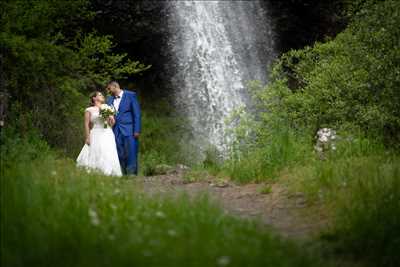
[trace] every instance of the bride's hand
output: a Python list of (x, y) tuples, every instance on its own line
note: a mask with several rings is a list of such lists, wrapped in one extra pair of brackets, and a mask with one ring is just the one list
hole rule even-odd
[(88, 136), (85, 141), (86, 144), (89, 145), (90, 145), (90, 139)]
[(108, 117), (107, 121), (110, 126), (113, 126), (115, 124), (115, 120), (114, 116), (109, 116), (111, 117)]

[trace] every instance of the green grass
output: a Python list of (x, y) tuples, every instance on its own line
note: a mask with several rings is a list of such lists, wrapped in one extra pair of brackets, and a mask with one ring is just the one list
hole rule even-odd
[(89, 174), (76, 168), (73, 161), (57, 157), (47, 148), (46, 144), (36, 139), (29, 140), (17, 138), (9, 139), (2, 137), (1, 158), (1, 266), (275, 266), (318, 266), (317, 259), (310, 257), (306, 249), (301, 249), (296, 245), (278, 238), (255, 222), (240, 220), (226, 215), (208, 200), (206, 196), (190, 199), (184, 195), (174, 199), (150, 197), (139, 192), (131, 181), (114, 177), (106, 177), (96, 174)]
[(352, 161), (334, 167), (322, 167), (323, 171), (327, 168), (329, 169), (327, 177), (329, 181), (324, 184), (331, 186), (328, 191), (333, 191), (332, 198), (336, 202), (335, 209), (336, 214), (333, 229), (325, 236), (334, 242), (337, 250), (342, 253), (351, 254), (358, 258), (362, 258), (371, 262), (371, 266), (400, 266), (400, 257), (398, 253), (400, 246), (400, 159), (371, 157)]
[(286, 127), (275, 127), (278, 129), (260, 129), (257, 140), (250, 140), (247, 148), (236, 149), (231, 154), (229, 159), (223, 163), (221, 172), (232, 179), (240, 183), (245, 183), (254, 181), (259, 182), (276, 179), (282, 169), (307, 162), (312, 156), (311, 145), (309, 138), (304, 135), (298, 135)]
[[(232, 158), (226, 162), (222, 170), (227, 171), (234, 181), (243, 182), (255, 181), (260, 182), (268, 182), (272, 181), (286, 184), (291, 192), (304, 192), (308, 202), (311, 206), (316, 204), (324, 207), (325, 215), (330, 216), (332, 227), (325, 232), (323, 237), (331, 242), (324, 242), (328, 251), (338, 252), (340, 257), (349, 256), (357, 261), (364, 261), (369, 262), (371, 266), (400, 266), (400, 258), (397, 251), (400, 247), (400, 157), (398, 152), (386, 148), (376, 139), (369, 139), (359, 134), (348, 138), (340, 138), (337, 143), (337, 150), (327, 153), (323, 160), (313, 152), (312, 144), (304, 137), (285, 132), (278, 131), (269, 136), (270, 140), (257, 139), (261, 143), (253, 143), (251, 149), (236, 152)], [(259, 193), (266, 193), (270, 192), (269, 186), (265, 186)]]
[(272, 188), (270, 184), (266, 184), (261, 188), (259, 189), (259, 193), (264, 194), (268, 194), (272, 193)]
[(400, 265), (400, 258), (398, 252), (400, 245), (400, 158), (395, 155), (380, 154), (378, 151), (376, 155), (345, 157), (341, 158), (336, 154), (336, 158), (323, 161), (316, 161), (304, 166), (293, 168), (285, 173), (285, 181), (294, 193), (298, 191), (305, 193), (310, 203), (322, 203), (332, 218), (332, 226), (323, 233), (322, 239), (326, 241), (327, 248), (341, 255), (366, 262), (371, 266), (383, 266), (388, 267)]

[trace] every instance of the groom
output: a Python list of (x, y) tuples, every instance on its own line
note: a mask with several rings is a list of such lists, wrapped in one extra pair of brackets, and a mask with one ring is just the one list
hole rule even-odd
[(138, 175), (138, 164), (139, 136), (141, 129), (141, 119), (140, 108), (137, 100), (136, 93), (121, 89), (119, 83), (115, 81), (112, 81), (107, 84), (106, 90), (112, 95), (107, 100), (107, 104), (114, 107), (117, 112), (115, 118), (115, 124), (113, 128), (114, 132), (120, 164), (123, 173), (127, 175)]

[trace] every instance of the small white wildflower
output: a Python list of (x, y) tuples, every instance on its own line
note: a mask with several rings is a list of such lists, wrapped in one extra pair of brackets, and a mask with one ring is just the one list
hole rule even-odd
[(98, 226), (100, 223), (100, 222), (98, 218), (99, 217), (92, 218), (92, 221), (91, 221), (94, 226)]
[(164, 218), (167, 216), (161, 211), (157, 211), (155, 214), (156, 217), (160, 218)]
[(318, 193), (319, 198), (322, 199), (324, 198), (324, 194), (322, 190), (319, 190)]
[(88, 212), (89, 216), (89, 217), (93, 217), (97, 216), (97, 215), (96, 211), (93, 210), (89, 208)]
[(321, 136), (319, 140), (322, 142), (327, 142), (328, 141), (328, 137), (326, 135), (322, 135), (324, 136)]
[(230, 257), (228, 256), (220, 256), (222, 257), (218, 258), (217, 263), (219, 266), (227, 266), (230, 262)]
[(173, 237), (177, 235), (176, 231), (172, 229), (169, 229), (167, 233), (168, 233), (169, 236)]
[(99, 225), (100, 223), (100, 221), (97, 214), (95, 210), (89, 208), (89, 209), (88, 213), (91, 220), (91, 223), (95, 226)]
[(322, 152), (323, 151), (322, 147), (318, 146), (316, 146), (314, 147), (317, 152)]
[(151, 251), (146, 250), (142, 251), (143, 256), (148, 257), (152, 256), (152, 253), (150, 252)]

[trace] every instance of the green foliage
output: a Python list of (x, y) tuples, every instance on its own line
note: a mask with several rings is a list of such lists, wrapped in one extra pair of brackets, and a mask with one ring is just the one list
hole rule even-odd
[(267, 184), (263, 186), (259, 191), (259, 193), (264, 194), (268, 194), (272, 193), (272, 189), (271, 185)]
[(180, 148), (181, 144), (179, 139), (185, 131), (185, 126), (181, 123), (181, 119), (170, 114), (169, 108), (162, 105), (162, 103), (152, 103), (159, 108), (148, 108), (142, 112), (142, 133), (140, 139), (139, 170), (142, 175), (153, 175), (155, 172), (155, 167), (160, 164), (175, 165), (176, 163), (187, 164), (188, 159), (186, 159), (184, 155), (180, 153)]
[[(294, 136), (285, 135), (281, 138), (278, 136), (270, 141), (272, 142), (258, 148), (253, 149), (247, 153), (242, 155), (242, 157), (237, 159), (230, 159), (225, 162), (224, 168), (232, 179), (242, 182), (261, 181), (275, 179), (282, 169), (291, 167), (306, 161), (313, 156), (312, 153), (306, 143), (297, 142)], [(302, 153), (303, 150), (306, 153)]]
[(349, 26), (334, 39), (325, 43), (318, 43), (311, 47), (307, 47), (301, 50), (293, 50), (282, 56), (274, 68), (270, 84), (258, 92), (261, 104), (267, 112), (263, 113), (263, 119), (268, 123), (279, 121), (288, 121), (291, 128), (309, 132), (313, 132), (322, 127), (329, 127), (337, 129), (359, 130), (368, 135), (383, 139), (389, 143), (395, 143), (400, 140), (400, 95), (398, 89), (400, 85), (399, 67), (400, 53), (398, 47), (400, 2), (388, 0), (375, 3), (368, 1), (355, 16)]
[[(237, 135), (233, 142), (232, 150), (228, 159), (224, 163), (223, 169), (231, 178), (240, 182), (259, 181), (270, 179), (274, 179), (283, 168), (286, 168), (309, 161), (313, 156), (311, 141), (305, 134), (296, 132), (284, 124), (284, 122), (266, 125), (260, 120), (253, 123), (250, 129), (251, 132), (246, 135)], [(246, 123), (238, 127), (239, 131)]]
[(211, 266), (318, 266), (318, 261), (307, 256), (307, 251), (273, 236), (258, 224), (247, 221), (242, 221), (225, 215), (205, 197), (190, 199), (184, 195), (171, 199), (145, 196), (136, 190), (134, 184), (128, 180), (87, 173), (76, 168), (73, 161), (55, 157), (45, 144), (37, 138), (26, 139), (2, 132), (1, 140), (1, 208), (1, 266)]
[(150, 67), (126, 58), (126, 54), (114, 54), (112, 50), (114, 46), (110, 36), (100, 36), (93, 32), (86, 31), (82, 26), (89, 22), (94, 17), (94, 13), (90, 10), (90, 4), (88, 0), (70, 1), (51, 1), (9, 1), (2, 3), (0, 43), (2, 48), (2, 78), (4, 85), (3, 89), (8, 97), (10, 110), (6, 124), (17, 126), (20, 132), (28, 132), (35, 128), (42, 134), (51, 145), (62, 149), (70, 155), (75, 155), (82, 146), (83, 130), (82, 124), (83, 110), (88, 102), (87, 97), (88, 91), (97, 89), (112, 78), (117, 79), (146, 70)]
[[(273, 177), (284, 168), (302, 164), (313, 159), (312, 145), (315, 141), (314, 136), (317, 130), (323, 127), (333, 128), (343, 137), (349, 137), (352, 142), (342, 141), (343, 146), (361, 146), (372, 151), (378, 151), (375, 143), (396, 144), (400, 141), (400, 106), (399, 76), (400, 68), (397, 63), (400, 59), (398, 45), (400, 5), (398, 1), (368, 1), (353, 3), (351, 11), (355, 13), (348, 27), (334, 39), (329, 41), (299, 50), (293, 50), (283, 55), (276, 63), (271, 74), (271, 82), (265, 86), (256, 81), (250, 83), (249, 87), (254, 97), (258, 114), (252, 117), (238, 113), (234, 114), (241, 122), (236, 129), (232, 152), (226, 166), (227, 171), (233, 178), (241, 181), (260, 180)], [(340, 157), (348, 157), (346, 149), (336, 153)], [(365, 144), (359, 143), (358, 140), (365, 140)]]

